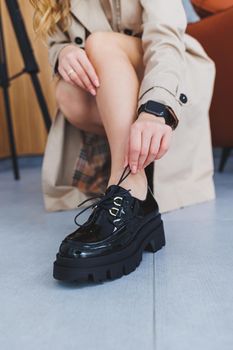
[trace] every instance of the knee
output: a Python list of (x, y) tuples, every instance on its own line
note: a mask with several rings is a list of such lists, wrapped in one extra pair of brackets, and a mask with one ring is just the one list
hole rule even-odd
[(115, 52), (120, 49), (120, 41), (117, 34), (119, 34), (120, 33), (105, 32), (97, 31), (99, 32), (94, 32), (90, 34), (86, 40), (85, 47), (85, 49), (89, 57), (94, 59), (105, 56), (108, 54), (113, 54), (113, 52)]

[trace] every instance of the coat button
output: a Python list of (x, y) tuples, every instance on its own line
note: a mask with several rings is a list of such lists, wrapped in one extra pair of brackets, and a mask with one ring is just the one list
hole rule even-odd
[(76, 37), (75, 39), (75, 43), (81, 45), (83, 43), (83, 39), (80, 37)]
[(186, 95), (182, 93), (180, 95), (180, 101), (185, 104), (186, 103), (188, 102), (188, 99)]
[(130, 29), (126, 28), (125, 30), (124, 28), (124, 33), (127, 35), (132, 35), (133, 33), (134, 32)]

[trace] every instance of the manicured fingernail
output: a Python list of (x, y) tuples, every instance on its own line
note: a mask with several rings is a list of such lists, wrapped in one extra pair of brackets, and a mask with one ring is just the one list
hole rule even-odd
[(94, 83), (96, 86), (97, 87), (101, 86), (100, 85), (99, 80), (95, 80)]
[(90, 90), (91, 94), (95, 96), (96, 95), (96, 91), (93, 89)]

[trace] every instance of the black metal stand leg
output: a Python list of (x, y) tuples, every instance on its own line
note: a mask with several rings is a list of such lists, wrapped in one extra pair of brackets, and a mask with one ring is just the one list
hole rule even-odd
[(47, 106), (37, 74), (39, 73), (39, 69), (33, 51), (30, 40), (28, 36), (19, 5), (17, 0), (7, 0), (6, 4), (18, 44), (24, 63), (24, 69), (20, 72), (11, 77), (8, 76), (7, 62), (5, 50), (3, 30), (1, 19), (1, 12), (0, 15), (0, 87), (3, 87), (7, 122), (13, 167), (14, 171), (15, 179), (19, 180), (19, 171), (14, 136), (9, 96), (8, 89), (9, 91), (10, 81), (26, 73), (30, 74), (31, 79), (37, 98), (43, 117), (46, 129), (49, 131), (51, 124), (51, 120)]
[(226, 147), (222, 149), (222, 153), (220, 162), (219, 171), (220, 172), (222, 172), (223, 171), (227, 161), (230, 155), (232, 148), (230, 147)]
[(18, 44), (24, 63), (25, 69), (20, 73), (10, 78), (13, 79), (17, 77), (21, 74), (27, 73), (30, 74), (31, 78), (37, 98), (42, 114), (47, 131), (49, 131), (51, 124), (51, 120), (45, 99), (43, 95), (40, 83), (37, 75), (39, 72), (39, 68), (35, 58), (32, 46), (27, 32), (21, 12), (20, 7), (17, 0), (6, 0), (6, 6), (8, 10), (12, 24)]
[(51, 119), (49, 114), (47, 105), (42, 91), (40, 83), (36, 74), (37, 73), (29, 73), (31, 77), (31, 78), (34, 88), (37, 98), (39, 106), (41, 110), (45, 125), (47, 132), (49, 132), (51, 125)]
[(16, 150), (14, 134), (13, 127), (11, 110), (10, 105), (9, 94), (8, 90), (9, 86), (9, 80), (6, 60), (5, 49), (3, 34), (2, 28), (1, 17), (0, 20), (0, 85), (3, 89), (3, 94), (5, 107), (6, 119), (8, 128), (8, 132), (10, 145), (11, 155), (15, 180), (19, 180), (20, 177), (19, 172), (18, 162)]
[(3, 89), (4, 93), (5, 106), (6, 114), (6, 118), (8, 129), (8, 133), (9, 137), (11, 154), (13, 168), (15, 181), (20, 179), (18, 162), (16, 150), (15, 140), (14, 136), (13, 125), (12, 121), (11, 114), (9, 99), (8, 89), (6, 88)]

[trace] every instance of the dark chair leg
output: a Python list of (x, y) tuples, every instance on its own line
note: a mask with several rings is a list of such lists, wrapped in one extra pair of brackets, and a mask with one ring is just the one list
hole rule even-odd
[(232, 148), (230, 147), (225, 147), (222, 149), (222, 153), (219, 167), (219, 172), (222, 172), (223, 171), (227, 161), (230, 155)]

